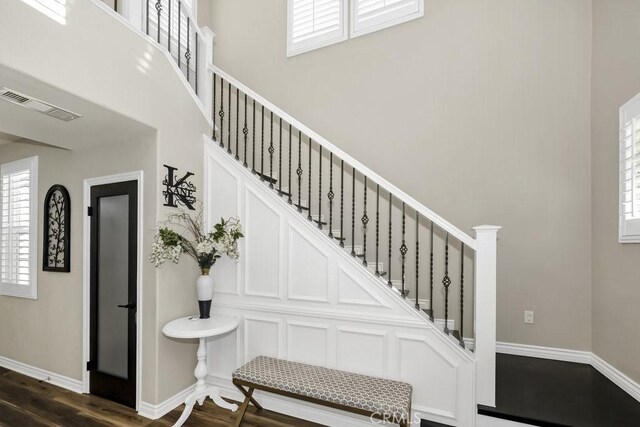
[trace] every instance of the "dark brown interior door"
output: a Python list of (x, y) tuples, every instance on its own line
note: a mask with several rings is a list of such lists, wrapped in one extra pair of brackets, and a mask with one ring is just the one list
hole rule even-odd
[(137, 208), (138, 204), (137, 180), (118, 183), (95, 186), (91, 187), (91, 205), (89, 212), (91, 219), (90, 312), (90, 359), (88, 366), (90, 373), (90, 393), (136, 408), (136, 318), (137, 296)]

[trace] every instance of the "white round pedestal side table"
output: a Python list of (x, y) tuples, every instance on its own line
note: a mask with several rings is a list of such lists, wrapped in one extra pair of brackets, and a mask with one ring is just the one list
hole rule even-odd
[(208, 319), (202, 319), (191, 317), (187, 317), (174, 320), (165, 325), (162, 331), (168, 337), (182, 339), (199, 339), (199, 346), (197, 352), (197, 365), (194, 372), (197, 382), (194, 391), (185, 399), (185, 408), (181, 416), (173, 427), (180, 427), (189, 417), (196, 402), (201, 406), (207, 397), (211, 398), (217, 406), (235, 411), (239, 408), (236, 404), (230, 404), (221, 398), (219, 388), (212, 386), (207, 386), (205, 379), (207, 375), (207, 365), (206, 361), (207, 353), (205, 341), (206, 338), (218, 336), (234, 330), (238, 327), (238, 319), (230, 316), (215, 315)]

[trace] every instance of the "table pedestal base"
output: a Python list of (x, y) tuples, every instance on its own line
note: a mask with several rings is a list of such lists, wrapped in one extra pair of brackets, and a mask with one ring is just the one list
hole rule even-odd
[(197, 365), (194, 374), (197, 380), (195, 390), (185, 399), (185, 407), (181, 416), (174, 425), (174, 427), (181, 427), (190, 415), (196, 402), (201, 406), (208, 396), (216, 405), (235, 412), (239, 407), (235, 404), (228, 403), (220, 397), (220, 388), (213, 386), (207, 386), (205, 382), (207, 374), (206, 355), (207, 357), (206, 347), (204, 338), (199, 338), (199, 347), (197, 353)]

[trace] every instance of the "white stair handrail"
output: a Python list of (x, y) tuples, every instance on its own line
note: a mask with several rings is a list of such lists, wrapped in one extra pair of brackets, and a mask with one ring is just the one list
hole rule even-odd
[(218, 67), (210, 64), (209, 67), (210, 71), (221, 77), (284, 120), (325, 148), (368, 177), (387, 191), (393, 194), (394, 197), (405, 203), (446, 232), (474, 250), (476, 249), (476, 240), (466, 233), (444, 219), (440, 216), (358, 161), (305, 125), (228, 74)]

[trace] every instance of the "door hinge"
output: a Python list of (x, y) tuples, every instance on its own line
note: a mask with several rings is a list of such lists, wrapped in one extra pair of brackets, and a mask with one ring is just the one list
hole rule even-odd
[(92, 216), (93, 214), (93, 208), (90, 206), (88, 206), (87, 209), (87, 214), (88, 216)]
[(94, 361), (88, 361), (86, 365), (87, 369), (87, 371), (92, 371), (96, 369), (97, 367), (97, 363)]

